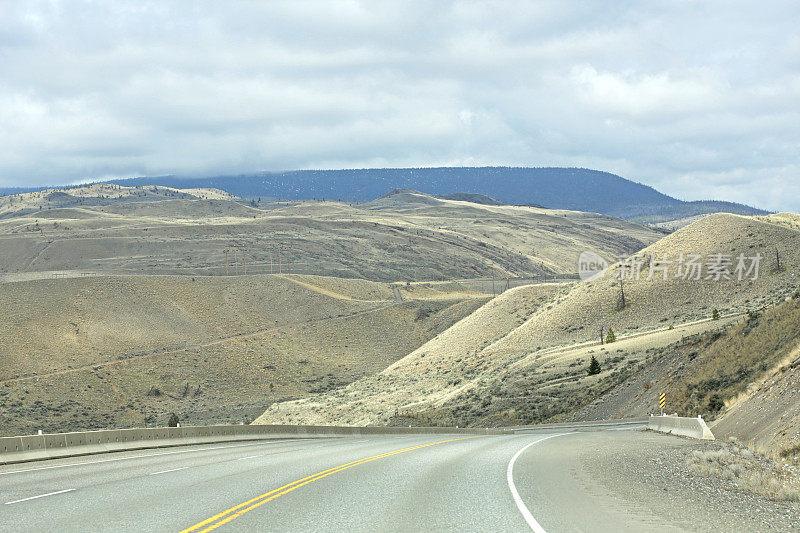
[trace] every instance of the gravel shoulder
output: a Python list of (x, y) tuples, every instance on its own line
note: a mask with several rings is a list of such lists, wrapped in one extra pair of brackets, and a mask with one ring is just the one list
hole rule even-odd
[(562, 457), (575, 483), (591, 496), (598, 507), (598, 513), (608, 512), (629, 517), (633, 529), (648, 529), (658, 523), (658, 530), (717, 531), (800, 531), (800, 502), (776, 502), (741, 489), (734, 481), (701, 475), (692, 471), (688, 463), (694, 452), (720, 449), (723, 445), (718, 442), (704, 442), (645, 431), (610, 431), (560, 437), (541, 444), (551, 456), (555, 449), (558, 457)]

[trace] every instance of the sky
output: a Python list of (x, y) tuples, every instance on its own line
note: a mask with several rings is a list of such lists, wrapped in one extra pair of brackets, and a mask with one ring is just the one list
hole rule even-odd
[(776, 211), (800, 211), (800, 10), (798, 2), (674, 1), (520, 2), (380, 1), (272, 2), (79, 2), (0, 0), (0, 187), (63, 184), (107, 178), (160, 175), (201, 176), (296, 169), (428, 166), (577, 166), (613, 172), (682, 199), (716, 199), (737, 201)]

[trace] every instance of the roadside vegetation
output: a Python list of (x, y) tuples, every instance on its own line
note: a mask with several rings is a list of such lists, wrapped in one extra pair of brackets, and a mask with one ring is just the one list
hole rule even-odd
[(670, 405), (680, 414), (687, 416), (703, 415), (713, 419), (733, 400), (755, 388), (765, 376), (781, 371), (782, 363), (792, 349), (800, 343), (800, 299), (794, 298), (773, 308), (757, 311), (751, 311), (742, 322), (725, 332), (717, 331), (693, 337), (670, 349), (679, 352), (685, 363), (680, 373), (668, 386)]
[(774, 501), (795, 502), (800, 500), (800, 473), (796, 467), (763, 456), (744, 446), (737, 440), (732, 438), (721, 446), (702, 451), (697, 449), (687, 458), (686, 463), (690, 471), (697, 475), (717, 477), (729, 483), (732, 489), (742, 490), (763, 496)]

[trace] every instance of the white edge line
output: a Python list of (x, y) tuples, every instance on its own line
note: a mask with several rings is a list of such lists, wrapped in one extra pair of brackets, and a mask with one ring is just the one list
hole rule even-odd
[(519, 456), (523, 453), (530, 447), (538, 443), (548, 439), (564, 435), (563, 433), (542, 438), (528, 444), (519, 450), (512, 458), (509, 462), (507, 469), (507, 482), (513, 498), (516, 504), (518, 509), (529, 526), (535, 533), (546, 533), (543, 527), (538, 523), (529, 510), (520, 496), (515, 485), (513, 478), (513, 471), (514, 465)]
[(184, 470), (190, 468), (187, 466), (183, 467), (182, 467), (165, 470), (151, 473), (148, 475), (155, 475)]
[(5, 506), (6, 505), (14, 504), (36, 499), (59, 494), (70, 492), (76, 489), (65, 489), (63, 490), (57, 491), (45, 494), (30, 497), (8, 502), (5, 502)]

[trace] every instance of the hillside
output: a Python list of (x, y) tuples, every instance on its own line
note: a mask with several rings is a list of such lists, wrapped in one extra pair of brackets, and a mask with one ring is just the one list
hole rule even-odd
[(732, 327), (715, 332), (689, 336), (653, 353), (652, 361), (647, 366), (576, 413), (573, 418), (577, 420), (644, 416), (654, 411), (658, 393), (667, 393), (667, 410), (685, 416), (702, 415), (710, 424), (717, 438), (733, 437), (773, 456), (795, 449), (800, 442), (800, 397), (797, 393), (797, 386), (800, 381), (800, 291), (789, 300), (764, 310), (751, 312)]
[(0, 320), (0, 404), (3, 414), (2, 435), (49, 431), (162, 424), (171, 410), (189, 423), (236, 422), (256, 415), (272, 402), (332, 389), (383, 369), (488, 301), (486, 297), (455, 284), (437, 284), (404, 291), (401, 303), (390, 286), (366, 281), (294, 276), (246, 276), (231, 277), (184, 277), (158, 276), (93, 277), (0, 283), (4, 320)]
[(620, 254), (633, 252), (655, 241), (660, 234), (641, 226), (603, 215), (527, 207), (499, 206), (441, 199), (414, 191), (396, 191), (370, 203), (247, 201), (209, 190), (180, 190), (157, 187), (126, 188), (115, 185), (94, 185), (59, 191), (48, 190), (0, 198), (0, 273), (50, 273), (69, 276), (81, 271), (103, 274), (222, 275), (247, 271), (262, 274), (286, 272), (387, 281), (494, 278), (548, 277), (576, 272), (578, 254), (588, 249), (610, 259)]
[(648, 186), (628, 180), (610, 173), (580, 168), (476, 167), (441, 167), (437, 168), (400, 168), (332, 170), (306, 170), (204, 178), (148, 177), (114, 181), (121, 185), (160, 185), (178, 188), (200, 187), (221, 189), (239, 197), (252, 198), (280, 198), (292, 200), (304, 200), (321, 198), (351, 202), (366, 202), (377, 198), (392, 189), (411, 189), (434, 195), (447, 195), (459, 193), (479, 194), (507, 204), (544, 206), (548, 208), (600, 213), (626, 219), (641, 217), (641, 222), (661, 222), (705, 213), (724, 212), (748, 215), (766, 214), (760, 210), (734, 203), (707, 201), (685, 202), (665, 195)]
[[(566, 294), (551, 293), (551, 298), (541, 301), (528, 294), (529, 288), (506, 292), (482, 309), (380, 373), (333, 393), (272, 407), (258, 420), (262, 422), (385, 423), (400, 419), (441, 423), (523, 423), (562, 418), (591, 401), (605, 390), (650, 364), (659, 350), (686, 337), (730, 326), (741, 313), (778, 303), (796, 291), (794, 271), (800, 263), (800, 232), (778, 225), (733, 215), (711, 215), (664, 238), (642, 251), (642, 257), (685, 254), (762, 254), (764, 259), (758, 280), (677, 280), (675, 264), (665, 281), (660, 275), (647, 280), (651, 266), (643, 266), (642, 277), (625, 283), (626, 307), (621, 308), (619, 284), (613, 275), (619, 264), (604, 277), (588, 283), (575, 283)], [(521, 321), (498, 335), (475, 341), (468, 349), (450, 338), (461, 338), (461, 330), (494, 331), (482, 314), (501, 305)], [(614, 329), (618, 343), (599, 347), (600, 327)], [(604, 372), (596, 376), (586, 376), (586, 366), (592, 354), (599, 359)], [(772, 261), (777, 247), (783, 261), (780, 271)], [(713, 308), (729, 319), (712, 320)]]
[(237, 198), (225, 192), (214, 189), (190, 189), (182, 190), (159, 186), (124, 187), (117, 185), (100, 183), (59, 189), (50, 189), (0, 196), (0, 218), (16, 217), (39, 212), (71, 208), (110, 206), (134, 203), (156, 202), (166, 200), (233, 200)]
[(386, 423), (401, 407), (426, 399), (424, 395), (436, 392), (440, 385), (446, 385), (440, 390), (448, 392), (463, 381), (469, 382), (480, 370), (477, 365), (469, 363), (471, 358), (521, 324), (537, 309), (569, 288), (554, 284), (542, 284), (525, 286), (507, 291), (422, 346), (413, 353), (377, 376), (354, 383), (352, 386), (303, 401), (276, 404), (254, 423), (274, 423), (278, 422), (323, 424), (342, 423), (358, 425)]

